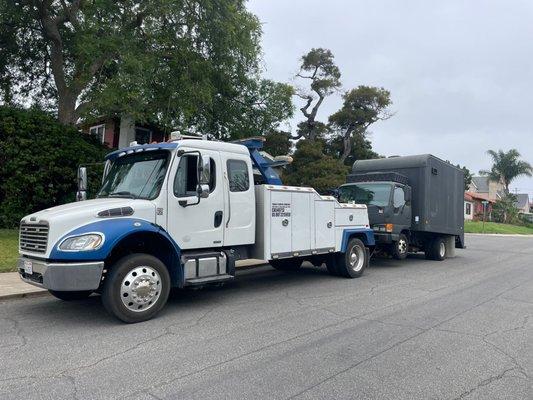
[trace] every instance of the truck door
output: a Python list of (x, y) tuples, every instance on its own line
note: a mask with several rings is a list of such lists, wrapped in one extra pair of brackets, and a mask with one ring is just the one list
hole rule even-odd
[(400, 232), (403, 228), (409, 229), (411, 224), (411, 207), (409, 202), (406, 202), (405, 188), (399, 185), (395, 185), (393, 195), (393, 211), (394, 215), (393, 224), (398, 227), (393, 230)]
[(225, 173), (225, 185), (226, 183), (225, 198), (224, 229), (224, 246), (230, 246), (251, 244), (255, 242), (255, 196), (253, 178), (253, 172), (249, 155), (226, 152), (221, 152), (221, 159)]
[(177, 164), (177, 168), (173, 168), (169, 181), (168, 194), (167, 230), (173, 238), (182, 249), (192, 249), (214, 247), (221, 247), (223, 242), (224, 198), (224, 185), (222, 171), (221, 158), (218, 151), (206, 150), (200, 150), (202, 156), (210, 156), (211, 172), (210, 193), (207, 198), (202, 198), (198, 204), (194, 204), (199, 200), (196, 191), (197, 183), (197, 169), (198, 155), (193, 153), (183, 155), (174, 160), (173, 165)]

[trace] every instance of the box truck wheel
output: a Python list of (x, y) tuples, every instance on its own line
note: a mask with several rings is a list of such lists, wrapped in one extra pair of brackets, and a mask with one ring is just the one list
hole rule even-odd
[(352, 238), (348, 243), (345, 253), (339, 253), (335, 254), (335, 268), (337, 275), (349, 278), (356, 278), (361, 276), (368, 264), (369, 260), (368, 253), (362, 241), (356, 238)]
[(55, 297), (62, 300), (67, 301), (72, 301), (84, 299), (88, 297), (92, 294), (92, 291), (61, 291), (49, 290), (50, 293)]
[(425, 251), (425, 255), (427, 259), (435, 260), (440, 261), (444, 260), (446, 257), (446, 248), (445, 241), (443, 237), (437, 236), (431, 240), (427, 247)]
[(161, 310), (167, 301), (170, 289), (170, 277), (166, 266), (157, 258), (147, 254), (131, 254), (120, 259), (113, 265), (104, 282), (102, 293), (102, 301), (105, 308), (110, 314), (127, 323), (133, 323), (148, 320)]
[(400, 234), (398, 240), (392, 244), (392, 257), (395, 259), (399, 260), (404, 259), (406, 258), (408, 253), (409, 243), (407, 238), (404, 234)]
[(283, 271), (294, 271), (298, 270), (301, 266), (302, 262), (302, 260), (298, 258), (288, 258), (286, 259), (282, 259), (270, 260), (269, 262), (271, 266), (278, 270)]

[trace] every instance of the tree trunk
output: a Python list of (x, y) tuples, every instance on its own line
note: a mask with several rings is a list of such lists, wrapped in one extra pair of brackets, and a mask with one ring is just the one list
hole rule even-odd
[(349, 135), (343, 137), (343, 152), (340, 158), (341, 161), (344, 165), (344, 163), (346, 159), (349, 155), (351, 151), (352, 143), (351, 137)]
[(78, 118), (78, 114), (76, 110), (76, 97), (65, 91), (64, 92), (58, 91), (58, 119), (60, 123), (67, 125), (76, 125)]

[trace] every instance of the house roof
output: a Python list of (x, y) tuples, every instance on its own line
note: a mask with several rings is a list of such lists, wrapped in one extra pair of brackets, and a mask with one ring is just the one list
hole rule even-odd
[(488, 194), (471, 192), (465, 192), (464, 199), (468, 201), (477, 201), (475, 200), (482, 201), (489, 201), (490, 203), (494, 203), (495, 201), (488, 198)]
[(488, 194), (489, 190), (489, 181), (488, 177), (482, 176), (473, 176), (472, 178), (472, 182), (476, 187), (478, 191), (482, 193), (487, 192)]
[(515, 195), (517, 199), (515, 203), (515, 206), (520, 209), (522, 209), (528, 206), (529, 204), (529, 196), (526, 192), (526, 194), (517, 194)]

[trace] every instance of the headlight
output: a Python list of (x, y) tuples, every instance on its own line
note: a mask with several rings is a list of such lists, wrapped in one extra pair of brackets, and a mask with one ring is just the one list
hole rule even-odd
[(59, 250), (72, 251), (82, 251), (95, 250), (102, 246), (103, 240), (103, 235), (94, 233), (71, 237), (64, 240), (59, 246)]

